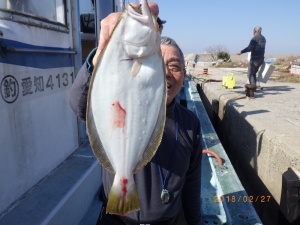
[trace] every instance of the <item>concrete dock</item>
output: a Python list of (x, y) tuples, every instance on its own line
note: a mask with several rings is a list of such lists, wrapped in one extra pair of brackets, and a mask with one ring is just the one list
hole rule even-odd
[[(253, 202), (264, 224), (290, 224), (285, 220), (287, 216), (291, 220), (292, 214), (295, 213), (299, 216), (300, 208), (297, 198), (299, 199), (300, 191), (300, 91), (300, 83), (285, 83), (270, 81), (266, 83), (261, 83), (262, 90), (256, 90), (254, 99), (247, 98), (244, 86), (247, 80), (247, 68), (218, 68), (211, 66), (206, 66), (208, 73), (207, 75), (197, 75), (195, 81), (198, 85), (198, 90), (208, 113), (227, 152), (240, 177), (249, 195), (255, 196), (257, 200)], [(228, 72), (232, 72), (236, 80), (234, 89), (229, 89), (222, 86), (222, 79)], [(187, 69), (189, 73), (196, 75), (198, 69), (198, 74), (201, 68), (195, 68), (188, 66)], [(267, 196), (271, 196), (272, 200), (267, 203), (263, 201)], [(286, 184), (284, 176), (290, 178), (290, 183)], [(294, 175), (289, 176), (290, 172)]]

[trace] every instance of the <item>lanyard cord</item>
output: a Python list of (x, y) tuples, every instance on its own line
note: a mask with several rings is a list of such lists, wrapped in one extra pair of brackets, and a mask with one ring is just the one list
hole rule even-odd
[(176, 116), (176, 111), (175, 114), (175, 118), (176, 124), (175, 122), (176, 130), (175, 141), (173, 149), (169, 162), (169, 171), (168, 169), (165, 177), (163, 174), (163, 172), (161, 168), (157, 154), (155, 156), (157, 164), (159, 171), (161, 181), (162, 185), (162, 189), (166, 189), (165, 188), (166, 181), (169, 176), (169, 174), (172, 168), (174, 163), (174, 159), (175, 151), (177, 147), (178, 137), (178, 131), (179, 127), (178, 122)]

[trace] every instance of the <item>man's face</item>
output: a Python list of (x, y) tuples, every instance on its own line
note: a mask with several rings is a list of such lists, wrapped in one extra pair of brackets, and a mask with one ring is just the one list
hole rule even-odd
[(183, 84), (186, 73), (183, 62), (180, 59), (180, 55), (179, 51), (175, 47), (168, 45), (161, 45), (162, 56), (164, 60), (165, 68), (167, 83), (167, 104), (170, 104), (179, 92)]

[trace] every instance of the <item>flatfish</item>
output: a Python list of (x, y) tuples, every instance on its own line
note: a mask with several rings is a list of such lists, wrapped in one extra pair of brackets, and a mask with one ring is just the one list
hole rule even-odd
[(105, 169), (115, 174), (114, 181), (109, 194), (106, 212), (112, 214), (124, 215), (129, 212), (140, 209), (139, 200), (133, 174), (145, 166), (154, 155), (162, 139), (166, 115), (166, 86), (164, 65), (160, 49), (160, 36), (156, 16), (152, 15), (146, 0), (142, 0), (139, 13), (128, 3), (107, 44), (101, 53), (96, 64), (91, 78), (87, 106), (87, 131), (93, 152)]

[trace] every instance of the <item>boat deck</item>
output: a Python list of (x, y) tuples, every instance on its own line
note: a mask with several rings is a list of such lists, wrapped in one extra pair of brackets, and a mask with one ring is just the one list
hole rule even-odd
[(204, 154), (202, 162), (202, 191), (201, 195), (202, 203), (202, 212), (204, 224), (234, 224), (243, 224), (248, 225), (253, 224), (262, 224), (251, 202), (255, 200), (248, 196), (237, 175), (219, 139), (207, 114), (194, 82), (185, 80), (185, 94), (187, 103), (187, 107), (197, 115), (200, 121), (202, 129), (203, 145), (204, 149), (210, 149), (219, 155), (223, 161), (223, 165), (219, 165), (216, 159), (209, 154)]
[[(23, 225), (48, 224), (68, 224), (91, 225), (96, 223), (102, 203), (98, 199), (97, 191), (99, 190), (101, 178), (101, 167), (93, 155), (89, 143), (82, 146), (58, 168), (50, 174), (11, 207), (5, 214), (0, 216), (0, 224), (19, 225), (21, 220)], [(187, 107), (197, 115), (201, 123), (204, 148), (212, 150), (221, 157), (223, 165), (219, 165), (215, 158), (208, 154), (203, 155), (202, 168), (202, 193), (201, 191), (203, 223), (206, 225), (237, 225), (257, 225), (262, 224), (251, 202), (252, 199), (248, 196), (237, 175), (208, 117), (198, 93), (195, 82), (186, 80), (185, 83), (184, 94)]]

